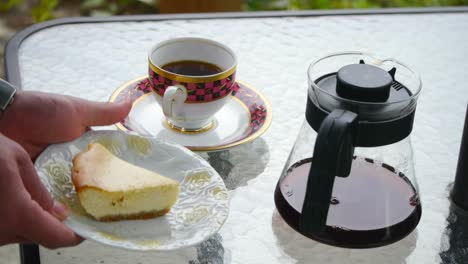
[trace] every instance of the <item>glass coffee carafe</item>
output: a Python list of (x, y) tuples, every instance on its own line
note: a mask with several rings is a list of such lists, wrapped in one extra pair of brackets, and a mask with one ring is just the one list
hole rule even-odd
[(326, 56), (311, 64), (308, 70), (309, 85), (305, 120), (285, 166), (275, 192), (275, 203), (280, 214), (290, 226), (305, 236), (330, 245), (353, 248), (365, 248), (381, 246), (400, 240), (413, 231), (419, 222), (421, 215), (421, 207), (415, 175), (412, 150), (410, 139), (416, 107), (416, 102), (422, 86), (419, 76), (408, 67), (393, 59), (380, 59), (368, 54), (356, 52), (349, 52)]

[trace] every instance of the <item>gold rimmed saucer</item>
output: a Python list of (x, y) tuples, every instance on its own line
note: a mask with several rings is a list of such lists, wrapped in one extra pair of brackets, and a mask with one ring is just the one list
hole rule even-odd
[(167, 125), (166, 120), (159, 105), (157, 104), (155, 94), (148, 85), (147, 77), (144, 76), (128, 82), (119, 87), (111, 96), (109, 102), (117, 102), (130, 99), (133, 103), (133, 107), (128, 117), (116, 125), (118, 129), (125, 131), (132, 131), (137, 134), (155, 137), (164, 140), (175, 142), (195, 151), (210, 151), (224, 149), (247, 143), (255, 139), (264, 133), (270, 127), (272, 120), (272, 108), (265, 96), (255, 89), (243, 82), (237, 81), (239, 85), (239, 89), (219, 112), (215, 114), (216, 125), (206, 131), (194, 133), (188, 132), (175, 131)]

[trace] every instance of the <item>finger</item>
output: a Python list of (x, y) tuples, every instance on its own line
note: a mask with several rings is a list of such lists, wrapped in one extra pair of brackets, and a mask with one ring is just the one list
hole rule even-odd
[(16, 236), (8, 237), (10, 236), (5, 236), (0, 239), (0, 246), (3, 246), (9, 244), (20, 243), (25, 244), (29, 244), (33, 243), (32, 241), (28, 239), (21, 236)]
[(19, 235), (44, 246), (51, 249), (61, 247), (73, 246), (79, 244), (83, 239), (78, 236), (74, 232), (53, 216), (47, 212), (43, 210), (39, 204), (32, 200), (25, 201), (21, 208), (21, 215), (19, 219), (18, 227), (21, 231)]
[(12, 239), (11, 243), (15, 243), (30, 244), (34, 244), (34, 242), (22, 236), (16, 236)]
[(67, 218), (70, 213), (70, 211), (68, 207), (61, 203), (54, 200), (53, 207), (47, 210), (50, 213), (57, 219), (62, 222)]
[(16, 236), (13, 243), (31, 244), (33, 244), (33, 241), (30, 240), (22, 236)]
[(23, 184), (31, 196), (31, 198), (37, 202), (43, 209), (48, 211), (52, 209), (54, 205), (53, 199), (46, 188), (41, 181), (34, 167), (32, 162), (25, 153), (26, 157), (22, 156), (18, 162), (20, 169), (20, 174), (22, 178)]
[(81, 101), (83, 102), (79, 109), (83, 112), (82, 120), (82, 124), (84, 127), (110, 125), (118, 122), (124, 119), (129, 113), (133, 104), (129, 101), (117, 103), (108, 103), (85, 101)]

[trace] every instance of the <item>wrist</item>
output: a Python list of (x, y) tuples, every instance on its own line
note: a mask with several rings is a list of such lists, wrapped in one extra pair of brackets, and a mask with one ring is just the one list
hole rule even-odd
[(6, 110), (11, 104), (14, 100), (17, 89), (15, 86), (8, 82), (4, 80), (0, 79), (0, 112), (5, 112)]
[(6, 134), (5, 133), (5, 129), (13, 125), (15, 120), (20, 121), (15, 116), (15, 112), (19, 111), (16, 109), (20, 99), (19, 98), (23, 97), (23, 91), (19, 90), (17, 90), (14, 95), (14, 98), (9, 104), (4, 111), (0, 111), (0, 133)]

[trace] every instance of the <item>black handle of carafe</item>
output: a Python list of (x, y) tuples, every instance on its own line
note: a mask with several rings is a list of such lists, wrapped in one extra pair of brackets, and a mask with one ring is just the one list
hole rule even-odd
[(345, 177), (349, 175), (354, 152), (354, 139), (356, 135), (357, 125), (357, 114), (346, 110), (339, 109), (335, 109), (322, 121), (317, 136), (307, 183), (306, 190), (299, 227), (304, 232), (310, 234), (316, 233), (322, 231), (326, 225), (327, 217), (331, 199), (335, 176)]

